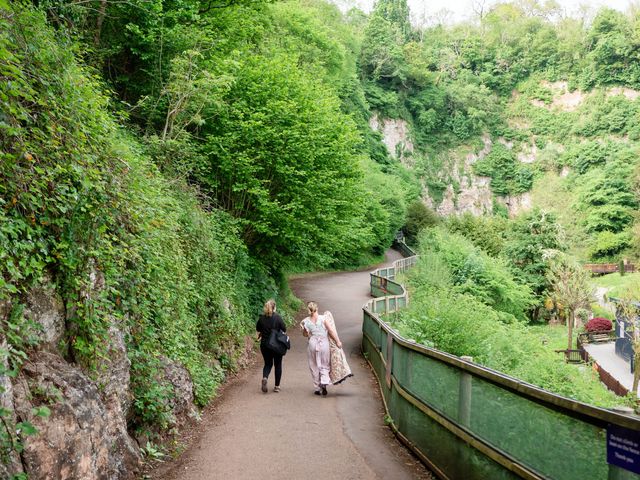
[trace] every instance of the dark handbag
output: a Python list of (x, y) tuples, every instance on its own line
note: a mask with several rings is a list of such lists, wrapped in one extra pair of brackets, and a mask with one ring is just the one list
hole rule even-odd
[(290, 349), (290, 341), (288, 336), (281, 330), (275, 328), (275, 318), (273, 321), (273, 326), (267, 343), (267, 347), (274, 352), (280, 355), (285, 355), (287, 350)]

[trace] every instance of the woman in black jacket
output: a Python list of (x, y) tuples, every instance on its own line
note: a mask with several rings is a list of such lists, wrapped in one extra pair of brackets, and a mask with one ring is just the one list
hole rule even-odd
[(259, 318), (257, 322), (256, 327), (260, 341), (260, 349), (264, 360), (263, 375), (261, 386), (262, 392), (267, 393), (267, 383), (269, 375), (273, 366), (275, 366), (275, 383), (274, 392), (280, 392), (280, 382), (282, 374), (282, 359), (283, 355), (277, 353), (268, 347), (268, 343), (272, 330), (281, 330), (286, 333), (286, 327), (280, 315), (276, 311), (276, 304), (274, 300), (270, 299), (264, 305), (263, 313)]

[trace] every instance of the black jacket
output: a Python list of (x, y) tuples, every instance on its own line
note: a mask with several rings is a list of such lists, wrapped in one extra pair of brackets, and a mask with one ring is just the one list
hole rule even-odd
[(284, 322), (281, 317), (278, 313), (275, 313), (270, 317), (261, 314), (256, 324), (256, 331), (261, 332), (261, 344), (266, 344), (268, 342), (272, 329), (279, 329), (286, 333), (286, 327)]

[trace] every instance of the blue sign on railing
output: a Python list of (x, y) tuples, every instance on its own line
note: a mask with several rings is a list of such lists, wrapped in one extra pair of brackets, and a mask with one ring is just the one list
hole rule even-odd
[(638, 474), (640, 474), (640, 432), (632, 430), (619, 426), (609, 425), (607, 428), (607, 462), (611, 464)]

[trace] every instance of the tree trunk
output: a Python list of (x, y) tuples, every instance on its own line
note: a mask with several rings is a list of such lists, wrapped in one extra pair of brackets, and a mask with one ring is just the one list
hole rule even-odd
[(574, 312), (572, 308), (569, 312), (569, 315), (567, 320), (568, 328), (568, 350), (572, 350), (572, 338), (574, 322)]
[(94, 37), (94, 44), (97, 48), (100, 43), (101, 32), (103, 23), (106, 15), (107, 4), (107, 0), (101, 0), (101, 1), (96, 22), (96, 29)]

